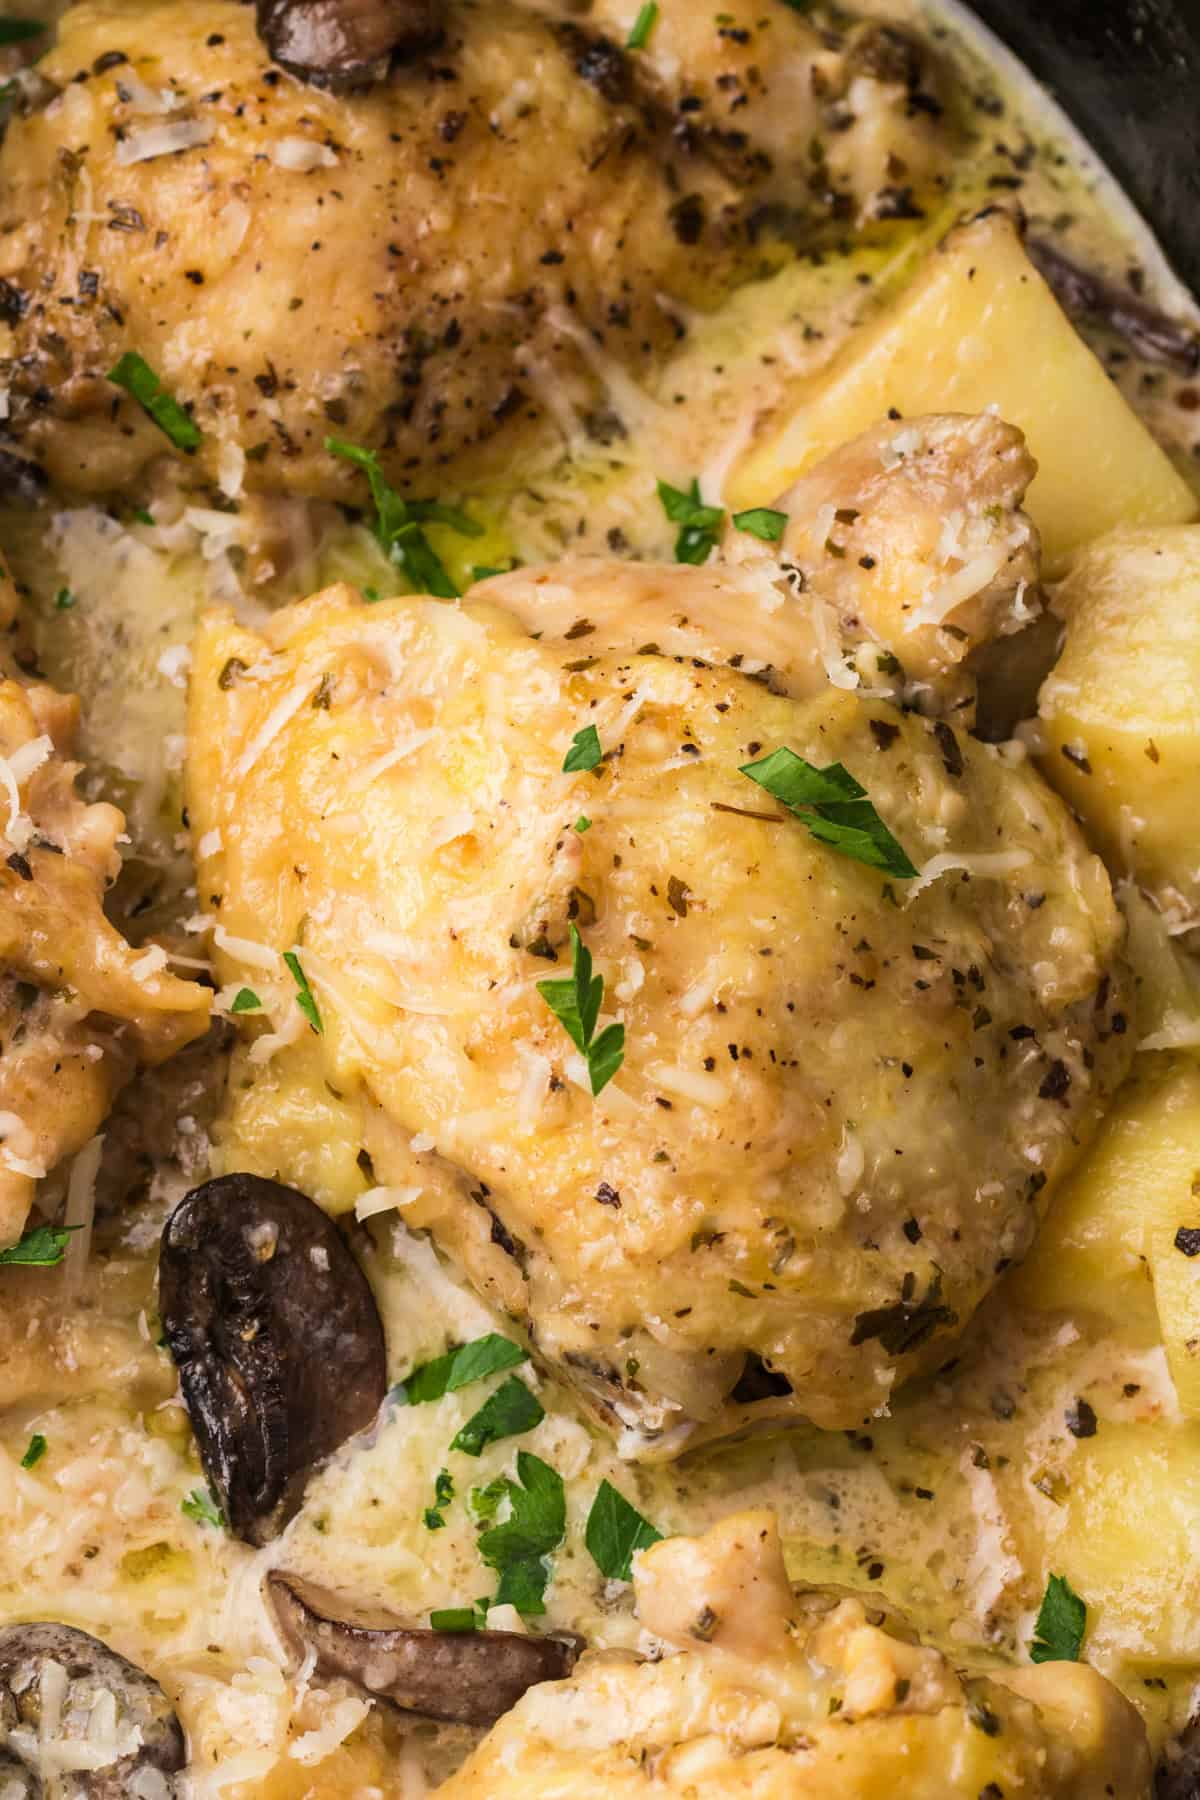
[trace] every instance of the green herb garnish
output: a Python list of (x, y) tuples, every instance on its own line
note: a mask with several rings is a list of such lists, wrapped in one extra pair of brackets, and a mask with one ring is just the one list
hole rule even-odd
[(1030, 1647), (1031, 1660), (1038, 1664), (1050, 1661), (1079, 1661), (1086, 1628), (1087, 1610), (1085, 1602), (1074, 1591), (1065, 1577), (1052, 1574), (1049, 1578), (1035, 1626), (1035, 1635)]
[(480, 1536), (478, 1548), (484, 1561), (498, 1572), (500, 1581), (491, 1605), (512, 1604), (524, 1615), (539, 1615), (545, 1612), (544, 1596), (550, 1573), (545, 1558), (564, 1541), (566, 1517), (564, 1482), (559, 1474), (534, 1454), (520, 1450), (517, 1457), (518, 1484), (506, 1478), (504, 1486), (510, 1509), (509, 1517)]
[(595, 1032), (604, 992), (604, 978), (593, 974), (591, 953), (583, 944), (574, 924), (569, 927), (572, 950), (572, 973), (571, 977), (539, 981), (536, 988), (586, 1060), (592, 1094), (596, 1097), (620, 1069), (624, 1059), (625, 1027), (620, 1023), (611, 1023), (596, 1037)]
[(443, 1528), (445, 1524), (444, 1509), (454, 1500), (455, 1488), (453, 1478), (444, 1467), (439, 1472), (435, 1480), (435, 1495), (433, 1507), (426, 1509), (424, 1516), (425, 1527), (432, 1531)]
[(320, 1012), (314, 995), (296, 953), (289, 951), (284, 953), (283, 959), (297, 986), (297, 1004), (314, 1032), (318, 1035), (323, 1035), (324, 1028)]
[(676, 562), (699, 566), (706, 562), (716, 544), (725, 516), (724, 508), (704, 505), (701, 497), (698, 479), (693, 478), (689, 491), (680, 491), (660, 479), (657, 484), (658, 495), (668, 519), (681, 527), (675, 546)]
[(259, 997), (253, 990), (244, 986), (238, 992), (231, 1003), (230, 1010), (232, 1014), (241, 1014), (261, 1010), (262, 1003)]
[(46, 1437), (40, 1433), (32, 1435), (27, 1448), (21, 1460), (20, 1467), (25, 1470), (30, 1470), (43, 1458), (47, 1451), (48, 1446)]
[(585, 815), (581, 815), (575, 822), (572, 829), (578, 834), (582, 835), (591, 828), (592, 820)]
[(604, 1479), (598, 1490), (589, 1513), (585, 1530), (586, 1546), (601, 1573), (609, 1579), (627, 1581), (632, 1579), (632, 1558), (634, 1553), (661, 1540), (662, 1534), (632, 1506), (616, 1488)]
[(477, 1458), (489, 1444), (532, 1430), (545, 1416), (541, 1404), (518, 1376), (510, 1376), (462, 1426), (451, 1443), (451, 1449)]
[(647, 3), (642, 6), (626, 41), (626, 47), (631, 50), (641, 50), (645, 47), (659, 15), (659, 6), (656, 0), (647, 0)]
[(77, 604), (77, 597), (72, 590), (64, 586), (57, 591), (54, 602), (56, 610), (65, 611), (73, 609)]
[(196, 1523), (222, 1530), (226, 1524), (225, 1516), (208, 1489), (196, 1488), (189, 1493), (181, 1503), (180, 1510), (187, 1517)]
[(132, 517), (135, 522), (148, 526), (154, 527), (155, 521), (151, 513), (146, 508), (135, 508), (132, 513)]
[(594, 725), (588, 725), (573, 735), (572, 745), (565, 758), (562, 767), (563, 773), (589, 772), (597, 767), (603, 759), (603, 753), (597, 729)]
[(509, 1482), (507, 1477), (501, 1476), (485, 1485), (471, 1490), (469, 1502), (472, 1513), (477, 1522), (485, 1522), (495, 1518), (501, 1503), (507, 1498)]
[(512, 1369), (527, 1360), (527, 1352), (515, 1342), (495, 1333), (490, 1333), (414, 1369), (399, 1386), (392, 1390), (392, 1398), (401, 1404), (417, 1404), (433, 1401), (487, 1376)]
[(782, 539), (788, 523), (789, 516), (786, 512), (764, 507), (760, 507), (733, 514), (732, 522), (736, 529), (767, 542), (778, 542)]
[(430, 1625), (433, 1630), (446, 1633), (464, 1633), (475, 1632), (478, 1628), (478, 1615), (472, 1607), (435, 1610), (430, 1613)]
[(17, 1243), (0, 1252), (0, 1265), (14, 1265), (52, 1267), (61, 1263), (71, 1234), (83, 1228), (79, 1226), (61, 1227), (41, 1225), (27, 1231)]
[(47, 24), (41, 21), (2, 17), (0, 21), (0, 47), (8, 46), (28, 41), (46, 33), (49, 28)]
[(840, 762), (820, 770), (784, 746), (739, 770), (798, 817), (813, 837), (842, 854), (901, 879), (914, 878), (919, 873), (900, 844), (885, 825), (865, 791)]
[(126, 352), (109, 372), (108, 379), (128, 392), (176, 447), (191, 455), (202, 443), (202, 433), (186, 410), (166, 391), (158, 377), (143, 358), (136, 352)]
[(445, 525), (462, 535), (476, 537), (484, 535), (484, 527), (462, 510), (434, 501), (409, 501), (400, 496), (386, 480), (375, 452), (333, 437), (325, 438), (325, 447), (329, 452), (360, 467), (366, 473), (376, 511), (375, 535), (388, 559), (405, 573), (415, 590), (443, 598), (458, 598), (459, 591), (421, 528), (426, 522)]

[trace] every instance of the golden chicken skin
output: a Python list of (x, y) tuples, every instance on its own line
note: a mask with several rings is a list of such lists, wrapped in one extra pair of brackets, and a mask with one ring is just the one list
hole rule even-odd
[[(735, 1424), (753, 1402), (830, 1427), (855, 1427), (886, 1408), (899, 1381), (940, 1361), (1000, 1272), (1030, 1248), (1042, 1211), (1129, 1063), (1119, 922), (1105, 871), (1029, 763), (898, 705), (823, 649), (837, 614), (779, 567), (716, 562), (700, 569), (562, 564), (490, 580), (455, 605), (413, 595), (371, 605), (343, 586), (280, 611), (258, 632), (217, 611), (201, 624), (191, 678), (188, 788), (202, 905), (227, 982), (250, 982), (271, 1028), (252, 1045), (235, 1093), (268, 1075), (286, 1115), (291, 1087), (322, 1080), (357, 1113), (372, 1179), (403, 1196), (405, 1223), (427, 1229), (636, 1450), (662, 1455)], [(266, 1175), (280, 1173), (278, 1140), (240, 1137), (236, 1153)]]
[[(827, 139), (835, 159), (858, 132), (871, 131), (877, 162), (890, 139), (918, 129), (928, 141), (923, 170), (942, 152), (941, 116), (894, 106), (905, 85), (831, 50), (780, 0), (769, 0), (779, 55), (804, 72), (829, 64), (866, 120), (847, 136), (812, 101), (717, 131), (698, 130), (686, 58), (667, 81), (589, 22), (548, 18), (507, 3), (416, 8), (426, 22), (387, 58), (351, 66), (368, 78), (333, 91), (303, 74), (325, 43), (308, 7), (268, 6), (265, 43), (251, 8), (224, 0), (85, 0), (64, 15), (55, 47), (39, 62), (39, 100), (11, 124), (0, 152), (0, 372), (10, 392), (9, 436), (68, 489), (113, 492), (171, 448), (135, 399), (106, 379), (124, 355), (136, 355), (192, 418), (178, 436), (183, 472), (256, 490), (348, 499), (354, 474), (324, 447), (329, 434), (378, 451), (391, 481), (408, 492), (506, 464), (516, 443), (555, 434), (555, 418), (581, 419), (603, 441), (612, 430), (606, 374), (647, 375), (685, 332), (689, 309), (707, 307), (734, 282), (777, 267), (783, 239), (763, 196), (755, 130), (788, 135), (794, 160)], [(822, 172), (820, 193), (803, 187), (805, 239), (859, 207), (853, 171)]]
[(973, 1800), (1018, 1794), (1032, 1800), (1149, 1800), (1150, 1760), (1144, 1729), (1133, 1707), (1091, 1667), (1068, 1662), (964, 1674), (855, 1598), (792, 1591), (773, 1513), (753, 1510), (725, 1519), (701, 1537), (665, 1539), (634, 1558), (634, 1584), (639, 1619), (660, 1645), (657, 1657), (644, 1662), (622, 1652), (588, 1655), (569, 1679), (532, 1688), (496, 1726), (460, 1771), (438, 1791), (449, 1800), (577, 1800), (599, 1793), (614, 1800), (725, 1800), (730, 1795), (752, 1800), (890, 1800)]

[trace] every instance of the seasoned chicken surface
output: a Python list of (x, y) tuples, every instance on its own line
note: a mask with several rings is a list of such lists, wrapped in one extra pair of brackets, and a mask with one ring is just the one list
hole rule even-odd
[[(938, 1361), (1001, 1270), (1030, 1246), (1042, 1208), (1128, 1062), (1118, 924), (1105, 872), (1035, 772), (964, 736), (796, 668), (792, 695), (768, 691), (757, 621), (805, 604), (787, 586), (747, 593), (739, 571), (612, 568), (607, 632), (590, 635), (604, 576), (585, 565), (571, 624), (572, 564), (487, 584), (456, 606), (414, 596), (370, 606), (342, 587), (285, 610), (257, 633), (218, 611), (201, 625), (192, 671), (189, 808), (200, 856), (199, 891), (230, 981), (251, 983), (271, 1022), (241, 1080), (278, 1055), (274, 1081), (312, 1081), (312, 1051), (331, 1090), (358, 1105), (373, 1179), (399, 1191), (407, 1224), (428, 1228), (606, 1416), (667, 1454), (757, 1397), (826, 1426), (856, 1426), (886, 1404), (899, 1379)], [(740, 768), (783, 746), (818, 767), (845, 764), (922, 873), (904, 882), (819, 843)], [(606, 982), (597, 1030), (624, 1021), (624, 1066), (594, 1098), (582, 1058), (536, 985), (572, 973), (572, 926)], [(701, 622), (715, 593), (720, 636), (740, 604), (743, 645), (714, 664), (629, 634), (624, 651), (611, 642), (615, 617), (637, 621), (643, 591), (652, 610), (667, 592)], [(574, 737), (594, 726), (604, 760), (590, 772), (562, 772)], [(311, 985), (322, 1029), (317, 1042), (297, 1003), (296, 966)], [(537, 619), (539, 582), (553, 616)]]
[[(718, 39), (742, 72), (709, 71), (702, 80), (734, 107), (733, 81), (756, 93), (743, 126), (698, 129), (686, 59), (666, 94), (644, 63), (579, 23), (541, 18), (509, 3), (447, 6), (441, 40), (398, 59), (386, 79), (344, 94), (324, 91), (271, 64), (250, 8), (223, 0), (85, 0), (63, 18), (58, 45), (39, 64), (49, 98), (10, 127), (0, 157), (1, 374), (11, 393), (10, 432), (66, 486), (104, 492), (130, 482), (167, 444), (135, 402), (104, 379), (125, 351), (144, 358), (205, 434), (191, 467), (253, 488), (343, 499), (354, 493), (352, 472), (323, 448), (328, 433), (379, 449), (394, 484), (426, 491), (438, 476), (506, 466), (514, 441), (567, 416), (589, 418), (601, 439), (616, 429), (606, 408), (606, 371), (646, 372), (684, 332), (686, 312), (779, 260), (759, 190), (758, 126), (812, 172), (812, 144), (828, 143), (834, 161), (858, 136), (821, 123), (822, 101), (767, 107), (739, 31)], [(866, 52), (825, 49), (782, 0), (768, 0), (775, 54), (792, 56), (805, 90), (827, 64), (837, 91), (864, 92), (875, 150), (918, 130), (934, 160), (942, 131), (929, 111), (907, 118), (904, 82), (853, 70)], [(804, 187), (807, 236), (847, 199), (858, 177), (819, 166), (819, 195)], [(707, 66), (708, 39), (679, 49)]]
[[(79, 765), (71, 760), (79, 702), (39, 683), (22, 681), (7, 645), (0, 660), (0, 773), (4, 790), (3, 859), (0, 878), (0, 1249), (17, 1240), (26, 1222), (38, 1181), (85, 1144), (99, 1128), (116, 1094), (138, 1065), (159, 1063), (206, 1031), (210, 998), (204, 989), (170, 974), (163, 950), (134, 951), (106, 919), (101, 904), (120, 867), (121, 812), (107, 804), (85, 804), (74, 791)], [(0, 629), (11, 633), (18, 606), (8, 573), (0, 572)]]
[(1145, 1800), (1150, 1792), (1150, 1759), (1143, 1726), (1132, 1706), (1094, 1670), (1067, 1662), (971, 1676), (957, 1672), (936, 1651), (909, 1640), (854, 1599), (792, 1592), (773, 1514), (755, 1510), (727, 1518), (702, 1537), (666, 1539), (635, 1558), (634, 1582), (639, 1618), (666, 1653), (649, 1663), (618, 1654), (587, 1656), (569, 1680), (532, 1688), (492, 1731), (461, 1771), (438, 1791), (449, 1800), (583, 1800), (592, 1794), (719, 1800), (735, 1795), (764, 1800), (838, 1796), (842, 1800), (967, 1800), (1017, 1793), (1032, 1800)]

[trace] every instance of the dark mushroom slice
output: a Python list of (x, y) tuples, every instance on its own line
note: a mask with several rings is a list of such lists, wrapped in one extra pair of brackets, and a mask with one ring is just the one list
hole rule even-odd
[(0, 504), (31, 508), (44, 499), (48, 488), (48, 479), (42, 467), (30, 459), (8, 448), (0, 446)]
[[(6, 1746), (0, 1753), (0, 1793), (26, 1796), (38, 1800), (44, 1791), (64, 1800), (170, 1800), (175, 1792), (174, 1776), (183, 1769), (186, 1758), (184, 1735), (174, 1710), (160, 1686), (142, 1670), (87, 1633), (57, 1622), (36, 1622), (0, 1628), (0, 1727)], [(97, 1721), (108, 1719), (112, 1760), (99, 1767), (62, 1773), (40, 1767), (44, 1721), (52, 1738), (83, 1741), (102, 1750), (106, 1740), (97, 1733)]]
[(322, 86), (349, 87), (364, 85), (385, 75), (392, 59), (409, 60), (434, 47), (444, 34), (444, 0), (256, 0), (257, 29), (273, 60), (301, 78)]
[(385, 1613), (376, 1614), (352, 1607), (338, 1594), (276, 1570), (267, 1577), (268, 1593), (286, 1643), (298, 1659), (315, 1652), (317, 1670), (326, 1677), (340, 1677), (404, 1710), (444, 1722), (490, 1725), (512, 1708), (530, 1686), (565, 1678), (575, 1665), (580, 1645), (576, 1639), (498, 1631), (447, 1633), (408, 1625)]
[(204, 1467), (234, 1535), (259, 1546), (276, 1536), (300, 1505), (306, 1480), (316, 1467), (376, 1417), (387, 1390), (384, 1333), (370, 1285), (334, 1223), (305, 1195), (281, 1184), (243, 1173), (213, 1179), (185, 1196), (167, 1221), (162, 1238), (159, 1269), (161, 1315)]
[(1154, 1790), (1155, 1800), (1200, 1800), (1200, 1717), (1191, 1720), (1177, 1739), (1167, 1745), (1155, 1774)]
[(1128, 342), (1137, 354), (1149, 361), (1165, 363), (1190, 376), (1200, 372), (1200, 334), (1193, 327), (1164, 313), (1101, 275), (1078, 264), (1045, 240), (1031, 238), (1028, 243), (1030, 255), (1068, 313), (1098, 320)]

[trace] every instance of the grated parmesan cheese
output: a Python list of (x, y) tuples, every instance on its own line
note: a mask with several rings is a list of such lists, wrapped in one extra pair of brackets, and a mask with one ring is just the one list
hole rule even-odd
[(327, 146), (299, 136), (288, 136), (278, 140), (271, 148), (271, 159), (277, 167), (292, 172), (307, 173), (319, 168), (331, 168), (337, 166), (339, 159), (335, 152)]

